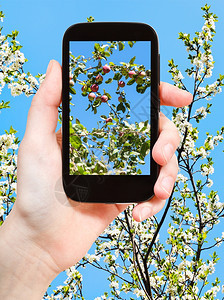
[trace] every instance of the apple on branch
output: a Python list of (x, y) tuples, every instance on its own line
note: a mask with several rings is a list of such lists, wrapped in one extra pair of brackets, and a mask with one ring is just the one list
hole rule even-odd
[(103, 73), (105, 74), (109, 73), (111, 69), (110, 66), (106, 65), (104, 65), (103, 68)]
[(103, 81), (103, 77), (99, 74), (98, 74), (95, 79), (97, 83), (101, 83)]
[(88, 99), (91, 101), (93, 101), (95, 99), (96, 95), (92, 92), (88, 95)]
[(119, 81), (118, 84), (119, 87), (124, 87), (125, 86), (125, 82), (123, 81)]
[(130, 78), (134, 78), (132, 77), (137, 74), (136, 73), (134, 70), (131, 70), (131, 72), (130, 70), (128, 74)]
[(108, 97), (105, 95), (104, 94), (101, 98), (101, 101), (104, 102), (104, 103), (108, 101)]
[(100, 87), (96, 84), (93, 84), (91, 87), (91, 91), (93, 92), (97, 92), (99, 88)]
[(110, 117), (106, 119), (106, 123), (111, 122), (112, 122), (112, 118)]

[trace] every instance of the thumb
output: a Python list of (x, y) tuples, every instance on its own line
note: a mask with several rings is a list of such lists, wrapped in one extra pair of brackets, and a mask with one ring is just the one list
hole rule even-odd
[(44, 137), (49, 138), (49, 135), (54, 135), (57, 124), (58, 118), (58, 107), (61, 101), (62, 81), (62, 72), (60, 64), (56, 60), (51, 60), (48, 66), (45, 79), (32, 101), (31, 106), (29, 110), (25, 136), (28, 138), (39, 138), (44, 139)]

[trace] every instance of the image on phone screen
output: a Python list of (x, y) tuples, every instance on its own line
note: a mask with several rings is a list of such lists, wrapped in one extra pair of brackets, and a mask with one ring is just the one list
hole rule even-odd
[(69, 131), (69, 175), (150, 175), (150, 106), (151, 84), (151, 41), (69, 41), (69, 48)]

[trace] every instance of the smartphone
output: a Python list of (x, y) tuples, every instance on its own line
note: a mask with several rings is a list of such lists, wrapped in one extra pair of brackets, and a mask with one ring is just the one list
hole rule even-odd
[(78, 23), (68, 28), (63, 37), (63, 57), (62, 61), (63, 77), (62, 100), (62, 152), (63, 184), (66, 195), (76, 201), (96, 203), (136, 203), (148, 200), (154, 195), (154, 185), (158, 177), (159, 167), (152, 157), (152, 149), (158, 137), (158, 119), (160, 107), (159, 94), (159, 86), (160, 82), (158, 38), (154, 29), (147, 24), (130, 22), (93, 22), (91, 23)]

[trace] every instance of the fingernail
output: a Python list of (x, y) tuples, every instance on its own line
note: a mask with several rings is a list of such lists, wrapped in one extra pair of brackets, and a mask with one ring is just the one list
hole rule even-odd
[(173, 146), (170, 144), (166, 144), (163, 148), (163, 155), (166, 162), (166, 163), (170, 160), (174, 153)]
[(145, 207), (143, 207), (140, 211), (140, 221), (142, 221), (150, 217), (151, 215), (151, 208), (147, 206)]
[(46, 77), (49, 73), (50, 75), (51, 70), (53, 66), (54, 62), (55, 61), (51, 60), (48, 65), (46, 73)]
[(173, 179), (171, 176), (166, 176), (168, 177), (165, 177), (162, 179), (161, 186), (164, 191), (169, 195), (171, 194), (173, 187), (174, 180)]

